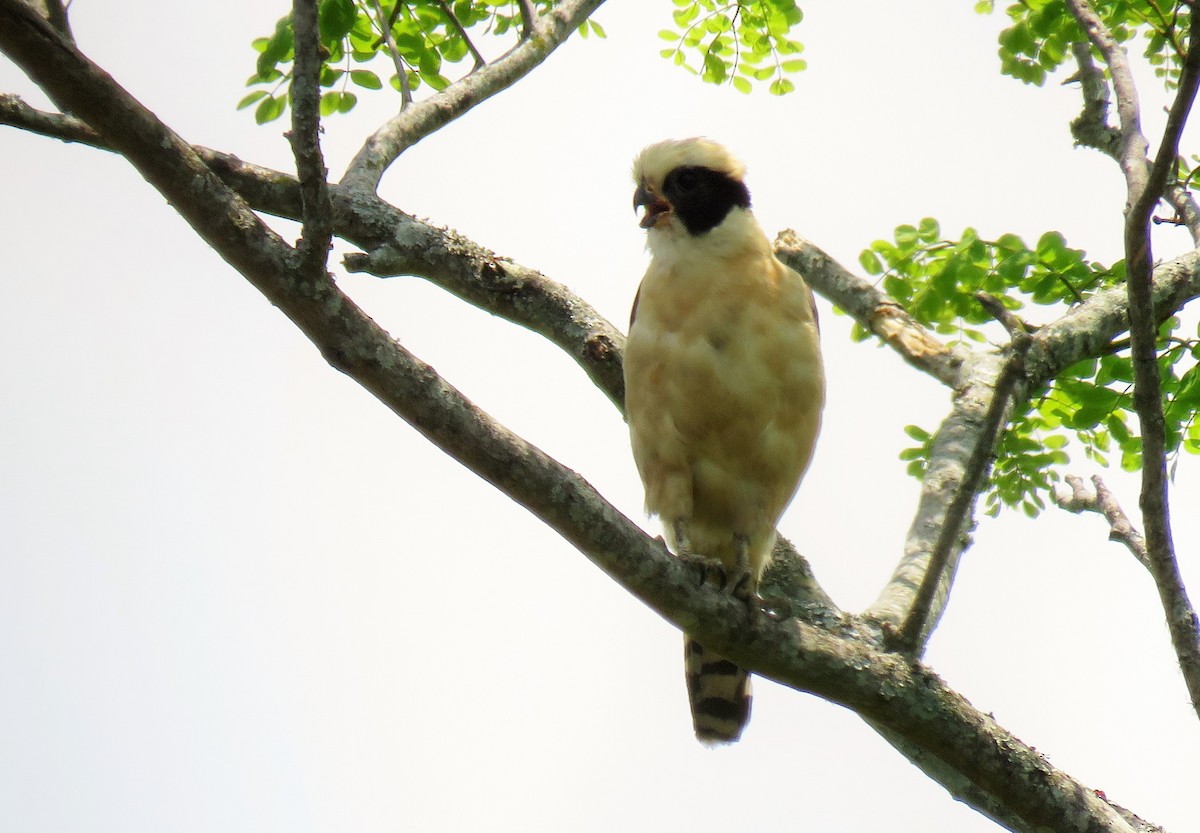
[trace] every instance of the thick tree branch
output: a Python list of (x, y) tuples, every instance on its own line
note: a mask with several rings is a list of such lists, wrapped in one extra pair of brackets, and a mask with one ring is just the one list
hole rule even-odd
[(1023, 327), (1013, 326), (1010, 331), (1012, 335), (1007, 358), (993, 388), (984, 421), (975, 438), (962, 473), (952, 492), (919, 586), (895, 639), (896, 646), (907, 653), (919, 655), (932, 632), (945, 601), (938, 603), (938, 595), (946, 596), (942, 579), (952, 561), (956, 564), (961, 547), (960, 542), (978, 493), (984, 484), (992, 462), (995, 445), (1006, 424), (1016, 384), (1023, 373), (1024, 358), (1030, 346), (1030, 339)]
[[(884, 650), (854, 621), (826, 615), (811, 620), (804, 604), (798, 609), (802, 617), (780, 622), (750, 615), (737, 599), (695, 584), (693, 572), (603, 500), (586, 482), (490, 418), (390, 337), (324, 275), (295, 274), (291, 251), (220, 181), (196, 153), (51, 30), (28, 14), (19, 0), (0, 0), (0, 45), (63, 107), (77, 114), (137, 167), (211, 246), (300, 328), (333, 366), (347, 374), (440, 447), (523, 504), (660, 614), (737, 662), (789, 685), (851, 708), (956, 774), (955, 794), (982, 803), (984, 813), (1002, 808), (1005, 822), (1020, 830), (1132, 831), (1120, 813), (979, 712), (921, 665)], [(245, 190), (298, 209), (299, 193), (294, 179), (254, 175)], [(334, 212), (359, 208), (363, 195), (350, 192)], [(227, 159), (226, 177), (246, 176), (249, 169)]]
[(70, 27), (66, 5), (60, 0), (27, 0), (28, 4), (68, 40), (74, 40)]
[(304, 270), (325, 272), (332, 235), (332, 215), (327, 178), (320, 142), (320, 94), (319, 77), (322, 66), (316, 0), (293, 0), (293, 19), (295, 47), (294, 72), (292, 87), (292, 129), (287, 135), (295, 157), (302, 201), (302, 237), (298, 244), (299, 264)]
[[(415, 219), (376, 198), (333, 188), (337, 234), (371, 253), (350, 256), (346, 266), (382, 275), (411, 274), (426, 278), (476, 306), (541, 334), (572, 356), (618, 407), (622, 407), (621, 333), (565, 287), (495, 254), (454, 233)], [(813, 286), (903, 352), (910, 351), (913, 364), (948, 382), (963, 374), (964, 352), (946, 350), (881, 293), (855, 277), (810, 243), (785, 234), (780, 241), (779, 255), (806, 274)], [(904, 561), (870, 612), (879, 619), (898, 627), (928, 566), (928, 554), (934, 545), (931, 535), (944, 511), (947, 493), (941, 487), (955, 483), (980, 415), (979, 392), (988, 388), (986, 379), (967, 387), (968, 397), (942, 427), (935, 439), (935, 459), (948, 461), (929, 472), (920, 505), (906, 541)], [(1114, 336), (1126, 329), (1128, 301), (1123, 290), (1108, 290), (1073, 308), (1065, 317), (1038, 330), (1026, 360), (1025, 390), (1034, 389), (1077, 360), (1103, 353)], [(258, 210), (300, 220), (299, 188), (295, 178), (205, 148), (196, 149), (211, 167)], [(1166, 317), (1200, 292), (1200, 257), (1193, 252), (1156, 269), (1154, 287), (1155, 315)], [(107, 147), (103, 141), (74, 118), (33, 111), (13, 96), (0, 97), (0, 121), (52, 136)], [(939, 609), (945, 595), (939, 590)]]
[[(969, 362), (964, 374), (966, 382), (955, 394), (951, 412), (934, 434), (928, 467), (923, 478), (917, 510), (905, 540), (902, 558), (888, 583), (864, 615), (896, 633), (901, 630), (917, 602), (921, 587), (932, 581), (933, 589), (918, 637), (910, 649), (917, 654), (934, 629), (948, 599), (949, 590), (962, 552), (968, 546), (972, 512), (977, 490), (964, 488), (964, 484), (976, 478), (976, 459), (997, 400), (997, 391), (1006, 362), (998, 354), (981, 355)], [(941, 538), (946, 540), (938, 557), (941, 567), (933, 563)], [(955, 503), (967, 501), (965, 510)]]
[[(1084, 303), (1073, 307), (1059, 319), (1040, 328), (1032, 335), (1033, 343), (1026, 359), (1026, 385), (1029, 390), (1040, 387), (1074, 363), (1083, 359), (1104, 355), (1113, 339), (1129, 328), (1129, 301), (1126, 287), (1117, 287), (1093, 295)], [(1156, 320), (1162, 320), (1178, 311), (1184, 304), (1200, 295), (1200, 251), (1192, 251), (1162, 264), (1155, 269), (1151, 288), (1153, 313)]]
[(894, 349), (905, 361), (952, 388), (960, 384), (962, 367), (967, 355), (965, 350), (947, 346), (907, 313), (899, 303), (867, 282), (852, 274), (815, 245), (799, 236), (792, 230), (785, 230), (778, 235), (775, 242), (775, 252), (782, 261), (800, 273), (815, 290), (853, 317), (859, 324)]
[(585, 20), (602, 4), (605, 0), (568, 0), (537, 20), (533, 35), (502, 57), (450, 85), (444, 90), (405, 109), (374, 133), (355, 157), (342, 180), (342, 184), (358, 190), (375, 190), (388, 167), (408, 148), (484, 101), (514, 84), (543, 62)]
[(1134, 405), (1139, 417), (1143, 445), (1142, 490), (1140, 499), (1150, 568), (1156, 584), (1180, 667), (1196, 714), (1200, 718), (1200, 621), (1187, 595), (1174, 550), (1170, 520), (1165, 427), (1157, 349), (1157, 318), (1153, 315), (1152, 290), (1153, 259), (1150, 234), (1150, 220), (1157, 201), (1176, 162), (1180, 139), (1200, 86), (1200, 16), (1193, 11), (1179, 85), (1146, 186), (1128, 212), (1126, 231), (1126, 258), (1129, 265), (1130, 327), (1134, 368)]

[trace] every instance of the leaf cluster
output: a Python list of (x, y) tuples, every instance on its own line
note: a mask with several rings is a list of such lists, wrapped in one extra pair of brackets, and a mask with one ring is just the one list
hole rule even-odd
[(673, 0), (676, 7), (672, 15), (676, 28), (660, 30), (660, 37), (672, 45), (660, 51), (661, 55), (710, 83), (719, 84), (729, 83), (740, 92), (750, 93), (753, 82), (769, 82), (768, 91), (775, 95), (784, 95), (796, 89), (794, 84), (786, 75), (804, 70), (806, 61), (798, 57), (803, 50), (803, 45), (790, 37), (791, 29), (801, 22), (803, 15), (793, 0), (753, 0), (749, 2), (720, 2), (716, 0)]
[[(927, 217), (918, 224), (897, 226), (891, 240), (878, 240), (860, 254), (859, 263), (920, 323), (957, 341), (985, 341), (989, 315), (975, 297), (980, 291), (995, 296), (1014, 312), (1030, 305), (1059, 308), (1054, 317), (1098, 292), (1125, 281), (1124, 262), (1109, 266), (1089, 261), (1084, 251), (1070, 248), (1059, 232), (1046, 232), (1032, 248), (1014, 233), (988, 241), (967, 227), (958, 239), (943, 239), (937, 221)], [(1136, 433), (1132, 399), (1133, 366), (1125, 343), (1114, 343), (1109, 354), (1077, 363), (1018, 406), (997, 447), (996, 458), (985, 499), (988, 513), (997, 514), (1002, 506), (1018, 507), (1031, 517), (1040, 512), (1053, 485), (1060, 480), (1059, 468), (1070, 462), (1067, 446), (1077, 441), (1087, 458), (1105, 467), (1114, 452), (1125, 470), (1136, 470), (1141, 464), (1141, 437)], [(1173, 317), (1161, 325), (1159, 334), (1168, 450), (1200, 453), (1200, 339), (1179, 338), (1180, 321)], [(900, 452), (910, 475), (923, 476), (930, 458), (932, 434), (919, 426), (907, 426), (906, 433), (919, 444)], [(852, 335), (862, 341), (870, 335), (856, 324)]]
[[(349, 112), (357, 104), (357, 96), (350, 87), (378, 91), (385, 83), (376, 67), (365, 66), (383, 57), (389, 61), (392, 72), (384, 74), (390, 87), (410, 93), (424, 86), (434, 90), (444, 89), (452, 80), (445, 74), (448, 64), (457, 64), (472, 54), (468, 32), (501, 37), (521, 28), (520, 8), (514, 0), (323, 0), (318, 7), (321, 50), (324, 59), (320, 75), (322, 116)], [(280, 118), (289, 106), (294, 54), (294, 31), (290, 13), (278, 21), (273, 34), (252, 41), (258, 55), (255, 71), (246, 82), (248, 87), (257, 87), (238, 103), (239, 110), (255, 105), (255, 120), (261, 124)], [(534, 7), (539, 13), (551, 7), (554, 0), (535, 0)], [(604, 30), (592, 22), (587, 28), (603, 38)]]
[[(1084, 34), (1063, 0), (1025, 0), (1008, 6), (1006, 11), (1012, 23), (999, 34), (999, 54), (1002, 72), (1026, 83), (1041, 86), (1048, 75), (1066, 62), (1072, 43), (1087, 42)], [(1144, 41), (1143, 55), (1169, 89), (1177, 87), (1184, 37), (1189, 27), (1190, 3), (1165, 0), (1094, 0), (1091, 4), (1117, 42), (1125, 45), (1139, 37)], [(992, 13), (995, 0), (982, 0), (974, 6), (979, 13)]]

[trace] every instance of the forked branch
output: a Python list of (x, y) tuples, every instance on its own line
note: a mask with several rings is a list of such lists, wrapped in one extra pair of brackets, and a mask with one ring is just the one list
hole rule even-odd
[(1148, 561), (1157, 586), (1176, 654), (1196, 713), (1200, 717), (1200, 623), (1186, 593), (1174, 551), (1170, 521), (1162, 391), (1157, 352), (1157, 321), (1153, 309), (1151, 217), (1177, 161), (1179, 142), (1200, 85), (1200, 14), (1191, 13), (1186, 54), (1183, 58), (1179, 84), (1153, 164), (1146, 166), (1148, 144), (1142, 132), (1137, 94), (1125, 53), (1091, 6), (1084, 0), (1068, 0), (1068, 5), (1093, 46), (1099, 50), (1109, 70), (1117, 97), (1120, 135), (1118, 160), (1126, 178), (1127, 204), (1124, 235), (1130, 331), (1134, 376), (1134, 405), (1141, 426), (1143, 460), (1140, 505), (1145, 531)]
[(1132, 523), (1111, 491), (1099, 476), (1092, 476), (1093, 491), (1088, 491), (1081, 478), (1073, 475), (1066, 475), (1065, 480), (1070, 491), (1060, 490), (1052, 493), (1052, 501), (1061, 508), (1072, 513), (1093, 512), (1104, 517), (1110, 528), (1109, 539), (1123, 544), (1144, 567), (1151, 568), (1144, 538)]

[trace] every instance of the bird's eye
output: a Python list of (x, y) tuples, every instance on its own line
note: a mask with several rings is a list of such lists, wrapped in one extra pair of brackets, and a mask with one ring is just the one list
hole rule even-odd
[(697, 171), (693, 169), (683, 169), (677, 172), (676, 181), (676, 186), (682, 191), (690, 191), (695, 189), (700, 183), (700, 177)]

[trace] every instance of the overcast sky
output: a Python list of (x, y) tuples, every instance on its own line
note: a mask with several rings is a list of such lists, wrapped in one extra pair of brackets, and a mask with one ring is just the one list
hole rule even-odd
[[(848, 711), (758, 680), (753, 721), (740, 745), (712, 752), (694, 742), (683, 687), (681, 637), (528, 513), (444, 456), (323, 359), (272, 306), (200, 242), (170, 207), (119, 157), (0, 128), (4, 302), (0, 312), (0, 828), (25, 833), (395, 831), (829, 830), (988, 831), (997, 828), (932, 783)], [(1094, 152), (1072, 149), (1067, 125), (1079, 109), (1076, 87), (1029, 88), (999, 75), (995, 40), (1005, 16), (976, 17), (969, 2), (809, 4), (799, 32), (809, 65), (785, 99), (707, 86), (658, 57), (672, 4), (613, 0), (598, 13), (609, 39), (571, 40), (535, 74), (408, 152), (384, 180), (384, 197), (568, 285), (621, 327), (647, 258), (631, 206), (630, 159), (647, 142), (702, 133), (724, 142), (746, 161), (758, 217), (770, 234), (790, 226), (855, 270), (858, 251), (899, 224), (934, 215), (950, 235), (970, 224), (989, 236), (1058, 231), (1099, 261), (1119, 259), (1123, 185), (1117, 166)], [(1034, 523), (1013, 512), (981, 522), (927, 660), (952, 686), (1076, 778), (1173, 832), (1200, 827), (1200, 732), (1175, 664), (1152, 582), (1098, 519), (1050, 511)], [(909, 422), (933, 429), (949, 408), (948, 392), (880, 348), (848, 341), (848, 320), (821, 302), (830, 398), (815, 463), (780, 529), (805, 553), (836, 602), (852, 611), (870, 605), (898, 560), (919, 489), (897, 459)], [(500, 420), (583, 475), (628, 516), (642, 520), (640, 488), (621, 417), (557, 348), (410, 278), (383, 280), (336, 270), (340, 284), (389, 331)], [(186, 139), (286, 171), (292, 165), (281, 121), (261, 128), (234, 107), (254, 66), (250, 39), (270, 32), (286, 1), (186, 3), (77, 0), (71, 12), (80, 47)], [(1176, 542), (1184, 572), (1200, 597), (1200, 467), (1184, 458), (1175, 481)], [(395, 110), (397, 100), (381, 92), (325, 126), (327, 160), (336, 179), (369, 130)], [(46, 104), (17, 69), (0, 60), (0, 88)], [(1146, 126), (1158, 131), (1162, 95), (1145, 79)], [(1186, 250), (1184, 232), (1159, 229), (1160, 258)], [(1137, 482), (1113, 470), (1106, 474), (1132, 512)]]

